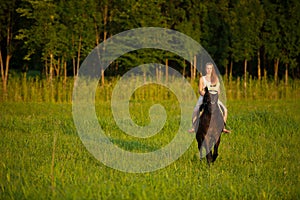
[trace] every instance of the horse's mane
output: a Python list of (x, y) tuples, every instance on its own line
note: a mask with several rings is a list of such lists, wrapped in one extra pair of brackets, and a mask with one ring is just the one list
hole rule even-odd
[(203, 102), (200, 107), (199, 109), (200, 113), (210, 101), (210, 97), (209, 92), (207, 87), (203, 88), (205, 89), (205, 93), (203, 97)]

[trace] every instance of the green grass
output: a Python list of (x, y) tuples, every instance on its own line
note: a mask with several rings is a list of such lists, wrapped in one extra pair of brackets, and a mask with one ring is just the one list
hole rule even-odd
[[(19, 103), (4, 102), (0, 103), (0, 199), (296, 199), (300, 198), (299, 134), (300, 122), (300, 104), (295, 100), (279, 100), (241, 101), (228, 101), (229, 116), (228, 125), (233, 130), (232, 134), (222, 136), (218, 160), (209, 168), (205, 160), (200, 161), (195, 141), (182, 157), (170, 165), (154, 172), (135, 174), (121, 172), (107, 167), (93, 157), (85, 148), (76, 132), (72, 117), (72, 104), (32, 103)], [(109, 103), (101, 103), (96, 106), (100, 124), (115, 144), (127, 150), (144, 152), (156, 149), (170, 141), (178, 128), (179, 112), (174, 102), (163, 101), (168, 114), (167, 123), (161, 132), (151, 139), (137, 139), (124, 135), (116, 126), (110, 111)], [(149, 103), (134, 101), (131, 112), (135, 121), (139, 124), (147, 124), (147, 114)], [(146, 117), (140, 119), (140, 114)]]

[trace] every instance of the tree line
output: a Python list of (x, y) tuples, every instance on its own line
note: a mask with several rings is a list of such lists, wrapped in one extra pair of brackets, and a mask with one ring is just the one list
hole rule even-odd
[[(0, 45), (0, 62), (3, 90), (6, 91), (9, 69), (18, 69), (25, 72), (29, 69), (39, 70), (49, 80), (59, 76), (66, 78), (71, 75), (76, 76), (81, 63), (93, 48), (115, 34), (138, 27), (159, 27), (177, 30), (189, 36), (201, 44), (211, 56), (226, 77), (238, 76), (243, 75), (245, 80), (248, 73), (260, 80), (271, 76), (275, 82), (282, 77), (288, 84), (289, 74), (294, 78), (300, 78), (299, 60), (300, 48), (299, 44), (300, 32), (299, 26), (300, 16), (300, 2), (296, 0), (205, 0), (172, 0), (168, 1), (162, 0), (11, 0), (0, 2)], [(125, 70), (139, 61), (139, 56), (133, 52), (130, 56), (124, 57), (113, 63), (112, 69), (108, 69), (105, 73), (115, 75)], [(181, 66), (182, 72), (187, 74), (186, 70), (186, 62), (180, 62), (176, 56), (161, 52), (157, 52), (155, 58), (159, 62), (163, 63), (174, 62)], [(192, 67), (188, 70), (192, 78), (196, 78)], [(149, 55), (154, 52), (145, 50), (142, 54)]]

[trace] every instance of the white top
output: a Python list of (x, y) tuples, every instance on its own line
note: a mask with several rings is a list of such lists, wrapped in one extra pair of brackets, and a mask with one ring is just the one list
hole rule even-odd
[(217, 93), (219, 91), (220, 87), (220, 83), (218, 81), (217, 84), (213, 85), (212, 86), (211, 82), (206, 80), (206, 76), (202, 76), (203, 81), (204, 85), (203, 84), (204, 89), (206, 87), (208, 87), (209, 92), (213, 94)]

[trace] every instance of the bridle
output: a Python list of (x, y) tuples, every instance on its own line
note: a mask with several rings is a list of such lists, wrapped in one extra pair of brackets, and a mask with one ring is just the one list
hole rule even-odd
[[(215, 95), (219, 92), (215, 90), (214, 90), (210, 90), (209, 93), (213, 95)], [(215, 104), (218, 102), (214, 101), (210, 101), (210, 104), (214, 105)]]

